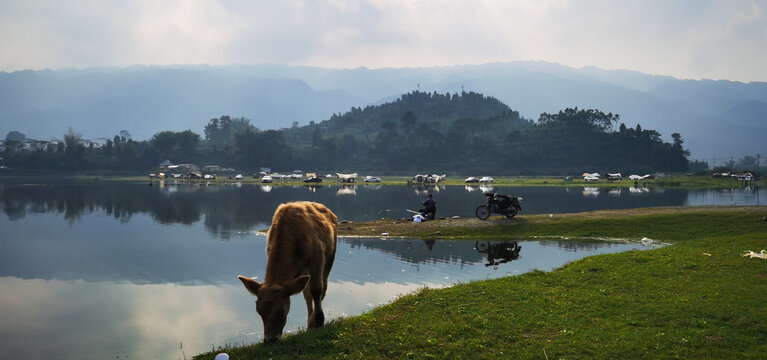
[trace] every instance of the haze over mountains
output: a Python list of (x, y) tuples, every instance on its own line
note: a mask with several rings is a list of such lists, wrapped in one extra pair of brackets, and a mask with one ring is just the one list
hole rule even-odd
[(621, 70), (609, 71), (589, 67), (578, 69), (542, 62), (515, 62), (428, 68), (347, 69), (343, 70), (275, 65), (144, 67), (105, 69), (24, 71), (0, 74), (0, 137), (15, 129), (35, 139), (62, 138), (70, 127), (85, 138), (111, 138), (121, 130), (129, 130), (135, 139), (145, 139), (162, 130), (180, 131), (190, 129), (202, 135), (208, 120), (223, 115), (249, 118), (252, 124), (263, 130), (289, 127), (295, 122), (301, 125), (328, 119), (333, 113), (344, 113), (353, 108), (390, 101), (413, 90), (459, 93), (463, 90), (476, 92), (497, 98), (526, 118), (536, 120), (542, 112), (554, 113), (567, 107), (594, 108), (622, 115), (620, 120), (630, 127), (640, 126), (658, 130), (668, 142), (672, 132), (680, 132), (694, 159), (725, 158), (767, 153), (767, 83), (700, 80), (685, 80)]

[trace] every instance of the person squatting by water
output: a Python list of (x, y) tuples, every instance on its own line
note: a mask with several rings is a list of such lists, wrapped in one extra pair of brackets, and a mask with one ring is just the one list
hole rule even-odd
[(436, 210), (436, 202), (433, 197), (433, 194), (429, 193), (426, 199), (422, 201), (422, 209), (420, 209), (426, 219), (431, 220), (435, 220)]

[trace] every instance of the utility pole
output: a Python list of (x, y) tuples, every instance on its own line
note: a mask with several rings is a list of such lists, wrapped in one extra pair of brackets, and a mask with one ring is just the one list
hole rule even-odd
[[(760, 179), (759, 172), (760, 158), (760, 154), (757, 154), (757, 160), (756, 175), (755, 180), (759, 180)], [(759, 206), (759, 186), (756, 186), (757, 206)]]

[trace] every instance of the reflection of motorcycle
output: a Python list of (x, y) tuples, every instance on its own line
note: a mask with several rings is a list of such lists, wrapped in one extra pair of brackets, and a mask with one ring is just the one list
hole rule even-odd
[(487, 199), (487, 204), (483, 204), (478, 206), (475, 211), (475, 214), (478, 218), (483, 220), (488, 219), (492, 212), (504, 215), (508, 218), (512, 218), (521, 210), (521, 205), (522, 197), (505, 195), (498, 194), (494, 192), (485, 192), (484, 194)]
[(475, 244), (475, 248), (477, 252), (486, 254), (488, 262), (485, 266), (494, 266), (500, 264), (509, 262), (518, 259), (521, 248), (516, 242), (510, 242), (506, 241), (502, 242), (486, 242), (480, 243), (478, 240)]

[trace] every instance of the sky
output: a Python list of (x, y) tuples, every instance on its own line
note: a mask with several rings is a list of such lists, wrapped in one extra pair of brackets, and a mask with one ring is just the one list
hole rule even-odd
[(130, 0), (0, 0), (0, 71), (152, 65), (209, 64), (214, 65), (271, 63), (339, 68), (423, 67), (522, 61), (546, 61), (573, 67), (593, 66), (605, 69), (625, 69), (686, 79), (723, 79), (741, 81), (767, 81), (767, 0), (473, 0), (469, 1), (419, 0)]

